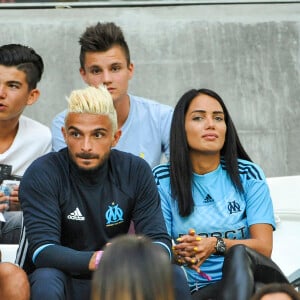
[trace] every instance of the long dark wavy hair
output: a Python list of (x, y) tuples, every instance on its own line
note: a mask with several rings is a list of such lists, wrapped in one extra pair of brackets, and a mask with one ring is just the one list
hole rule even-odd
[(186, 92), (179, 100), (174, 110), (171, 126), (170, 137), (170, 174), (172, 197), (178, 201), (179, 213), (183, 217), (188, 216), (192, 213), (194, 206), (194, 202), (192, 196), (192, 181), (193, 171), (189, 151), (190, 151), (185, 130), (185, 119), (186, 113), (193, 99), (200, 94), (204, 94), (214, 98), (219, 102), (223, 110), (225, 118), (225, 122), (227, 127), (224, 145), (221, 151), (221, 155), (225, 162), (225, 166), (234, 185), (239, 192), (243, 192), (243, 187), (240, 179), (238, 167), (238, 158), (252, 161), (241, 144), (238, 134), (228, 111), (221, 97), (214, 91), (207, 89), (193, 89)]

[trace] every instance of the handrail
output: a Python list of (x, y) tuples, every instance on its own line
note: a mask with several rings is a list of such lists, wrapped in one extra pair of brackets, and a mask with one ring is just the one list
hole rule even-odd
[(234, 0), (223, 1), (213, 0), (208, 1), (206, 0), (166, 0), (147, 1), (121, 0), (99, 1), (86, 1), (83, 0), (74, 2), (58, 1), (51, 1), (47, 2), (33, 1), (32, 2), (26, 1), (26, 3), (0, 3), (0, 9), (18, 9), (23, 8), (27, 9), (40, 8), (71, 8), (114, 7), (134, 7), (157, 6), (179, 6), (202, 5), (238, 5), (249, 4), (253, 5), (260, 4), (291, 4), (300, 3), (299, 0)]

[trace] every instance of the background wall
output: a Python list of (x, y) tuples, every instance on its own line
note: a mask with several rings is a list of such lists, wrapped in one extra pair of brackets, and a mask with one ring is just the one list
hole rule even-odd
[(128, 42), (135, 67), (135, 75), (131, 82), (130, 92), (174, 106), (182, 94), (190, 88), (206, 87), (213, 89), (221, 95), (231, 112), (242, 141), (253, 160), (261, 166), (268, 177), (300, 174), (300, 23), (300, 4), (270, 4), (195, 5), (183, 6), (80, 8), (58, 9), (0, 9), (0, 44), (11, 43), (19, 43), (31, 46), (45, 59), (45, 71), (39, 87), (42, 93), (39, 102), (25, 110), (25, 114), (49, 126), (53, 117), (66, 107), (65, 97), (69, 95), (71, 90), (84, 87), (79, 74), (79, 49), (78, 40), (85, 27), (100, 21), (113, 21), (122, 27)]

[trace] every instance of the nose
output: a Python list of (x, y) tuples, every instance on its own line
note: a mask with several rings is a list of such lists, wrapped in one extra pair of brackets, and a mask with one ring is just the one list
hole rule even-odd
[(206, 120), (206, 127), (209, 128), (215, 128), (215, 122), (213, 118), (211, 117), (207, 117)]
[(111, 72), (108, 70), (104, 70), (103, 73), (103, 84), (106, 84), (111, 83)]
[(6, 92), (4, 87), (1, 83), (0, 85), (0, 96), (1, 98), (5, 98), (6, 96)]
[(81, 149), (84, 152), (90, 152), (92, 149), (92, 145), (91, 141), (89, 137), (85, 137), (82, 142)]

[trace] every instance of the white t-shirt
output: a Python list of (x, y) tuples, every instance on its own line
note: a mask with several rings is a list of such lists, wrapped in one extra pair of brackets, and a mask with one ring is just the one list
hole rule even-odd
[(51, 134), (50, 129), (46, 126), (34, 120), (22, 115), (19, 120), (19, 126), (18, 131), (14, 140), (12, 144), (9, 149), (0, 155), (0, 168), (5, 168), (5, 166), (11, 166), (11, 175), (18, 176), (22, 176), (29, 165), (37, 158), (51, 151)]

